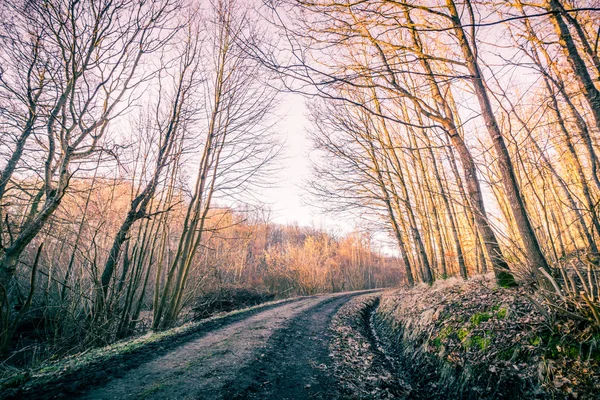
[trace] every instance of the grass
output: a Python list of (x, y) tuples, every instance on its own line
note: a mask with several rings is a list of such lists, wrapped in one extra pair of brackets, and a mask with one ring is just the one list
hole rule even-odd
[[(419, 287), (415, 289), (395, 292), (382, 298), (379, 313), (386, 324), (410, 326), (410, 330), (401, 332), (406, 357), (417, 376), (432, 365), (431, 374), (439, 373), (440, 380), (449, 387), (461, 383), (458, 394), (470, 389), (474, 398), (479, 398), (491, 387), (488, 378), (493, 376), (495, 388), (511, 395), (503, 398), (532, 398), (538, 392), (547, 392), (551, 398), (574, 398), (573, 392), (581, 398), (596, 398), (600, 384), (600, 332), (585, 322), (558, 317), (550, 324), (544, 313), (531, 300), (532, 293), (525, 287), (509, 291), (490, 284), (481, 284), (472, 282), (457, 282), (458, 288), (445, 282), (430, 289)], [(422, 346), (421, 354), (415, 351), (416, 346)], [(495, 392), (492, 396), (501, 396)], [(429, 318), (432, 313), (436, 318)]]

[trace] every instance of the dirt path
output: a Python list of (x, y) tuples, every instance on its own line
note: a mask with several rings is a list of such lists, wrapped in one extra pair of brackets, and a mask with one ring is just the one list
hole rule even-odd
[(328, 299), (293, 319), (287, 327), (275, 333), (267, 344), (267, 350), (243, 369), (237, 378), (227, 384), (222, 399), (228, 399), (334, 399), (339, 397), (336, 382), (332, 375), (331, 360), (329, 356), (328, 343), (329, 337), (328, 326), (334, 314), (351, 296), (344, 296)]
[(310, 297), (265, 310), (207, 333), (165, 354), (126, 372), (121, 376), (98, 388), (93, 389), (79, 397), (86, 399), (190, 399), (275, 398), (279, 399), (328, 398), (335, 397), (335, 385), (328, 372), (327, 327), (331, 318), (337, 309), (349, 299), (360, 293), (350, 293)]

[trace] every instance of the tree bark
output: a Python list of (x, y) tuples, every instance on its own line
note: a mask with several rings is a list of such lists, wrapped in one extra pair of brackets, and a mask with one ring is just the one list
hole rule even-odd
[(590, 75), (585, 62), (580, 55), (576, 45), (568, 28), (563, 18), (564, 9), (559, 0), (548, 0), (546, 4), (548, 10), (552, 12), (550, 17), (552, 21), (559, 39), (559, 42), (571, 66), (583, 93), (592, 111), (597, 128), (600, 130), (600, 92), (596, 87)]

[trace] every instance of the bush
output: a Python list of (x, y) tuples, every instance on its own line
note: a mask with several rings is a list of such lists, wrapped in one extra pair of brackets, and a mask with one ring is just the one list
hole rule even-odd
[(207, 318), (217, 313), (230, 311), (260, 304), (274, 299), (275, 295), (269, 292), (259, 290), (252, 288), (227, 287), (208, 292), (203, 295), (198, 297), (193, 308), (194, 318), (196, 320)]

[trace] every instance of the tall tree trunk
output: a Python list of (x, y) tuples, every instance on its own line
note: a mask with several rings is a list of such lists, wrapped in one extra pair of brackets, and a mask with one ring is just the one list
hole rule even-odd
[(590, 75), (585, 62), (582, 58), (573, 39), (568, 27), (563, 19), (564, 8), (559, 0), (547, 0), (546, 5), (547, 9), (553, 13), (550, 16), (552, 22), (559, 37), (559, 42), (571, 66), (583, 93), (591, 109), (598, 129), (600, 130), (600, 92), (596, 87)]
[[(398, 178), (398, 184), (401, 190), (401, 196), (399, 196), (395, 190), (393, 192), (400, 202), (404, 203), (409, 221), (410, 228), (421, 263), (424, 283), (433, 283), (433, 277), (430, 264), (426, 250), (418, 227), (410, 197), (405, 181), (406, 178), (403, 172), (404, 169), (394, 148), (392, 139), (386, 123), (385, 119), (379, 118), (381, 127), (386, 139), (387, 143), (383, 143), (383, 148), (389, 152), (389, 157), (394, 173)], [(381, 112), (380, 104), (377, 98), (375, 98), (376, 105)], [(388, 174), (390, 173), (388, 168)]]
[[(497, 282), (502, 286), (511, 286), (515, 284), (514, 278), (510, 272), (509, 266), (505, 260), (496, 237), (488, 222), (479, 181), (477, 177), (477, 172), (474, 160), (456, 125), (455, 116), (449, 103), (442, 94), (432, 69), (423, 52), (423, 48), (417, 29), (411, 29), (413, 45), (420, 56), (420, 61), (425, 71), (425, 75), (429, 83), (430, 91), (438, 106), (445, 114), (437, 115), (430, 114), (429, 117), (440, 123), (460, 157), (463, 168), (469, 200), (475, 219), (478, 228), (495, 273)], [(413, 25), (408, 8), (404, 8), (404, 14), (409, 24)]]
[(538, 268), (543, 268), (546, 272), (552, 273), (540, 246), (527, 212), (516, 176), (512, 161), (494, 113), (477, 59), (471, 44), (468, 40), (463, 28), (454, 0), (447, 0), (446, 3), (451, 15), (455, 34), (458, 40), (470, 75), (469, 79), (473, 85), (487, 129), (495, 149), (504, 189), (511, 208), (512, 214), (515, 221), (530, 265), (535, 275), (539, 277)]

